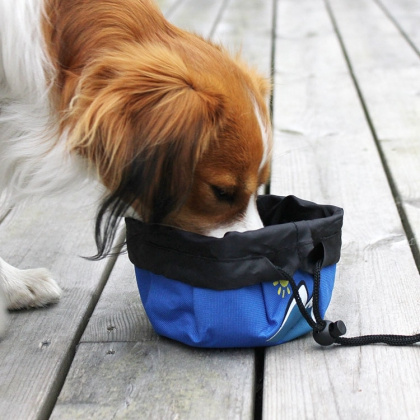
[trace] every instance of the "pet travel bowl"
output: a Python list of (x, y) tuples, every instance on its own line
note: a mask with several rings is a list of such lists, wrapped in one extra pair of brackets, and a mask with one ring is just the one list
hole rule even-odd
[(317, 300), (321, 317), (325, 313), (330, 301), (334, 284), (335, 266), (340, 257), (343, 209), (328, 205), (320, 205), (291, 196), (283, 197), (265, 195), (259, 197), (257, 203), (259, 212), (265, 227), (261, 229), (242, 233), (229, 232), (222, 238), (208, 237), (157, 224), (146, 224), (131, 218), (126, 219), (128, 252), (130, 260), (134, 264), (139, 291), (146, 312), (154, 329), (159, 334), (195, 347), (249, 347), (277, 345), (307, 333), (312, 329), (299, 310), (290, 280), (294, 280), (294, 286), (308, 314), (312, 316), (312, 299), (316, 266), (320, 267), (319, 294)]

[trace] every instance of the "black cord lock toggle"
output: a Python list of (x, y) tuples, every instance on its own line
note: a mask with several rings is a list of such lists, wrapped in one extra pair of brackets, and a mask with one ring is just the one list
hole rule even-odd
[(313, 332), (313, 337), (315, 341), (319, 344), (323, 346), (328, 346), (336, 342), (337, 338), (338, 338), (346, 333), (346, 327), (343, 321), (339, 320), (340, 321), (332, 322), (324, 319), (325, 324), (324, 328), (318, 332), (315, 328)]

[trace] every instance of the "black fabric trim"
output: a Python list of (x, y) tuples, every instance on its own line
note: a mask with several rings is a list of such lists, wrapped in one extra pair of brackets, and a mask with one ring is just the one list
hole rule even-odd
[(207, 237), (178, 229), (157, 224), (147, 224), (131, 218), (126, 218), (127, 236), (127, 247), (130, 260), (135, 266), (169, 278), (184, 282), (196, 287), (224, 290), (235, 289), (277, 279), (279, 267), (291, 276), (298, 268), (313, 274), (316, 261), (323, 255), (323, 267), (339, 262), (341, 247), (341, 230), (343, 222), (343, 209), (328, 205), (320, 205), (292, 196), (282, 197), (271, 195), (259, 196), (257, 203), (259, 212), (265, 226), (263, 229), (241, 233), (237, 232), (229, 232), (222, 238)]

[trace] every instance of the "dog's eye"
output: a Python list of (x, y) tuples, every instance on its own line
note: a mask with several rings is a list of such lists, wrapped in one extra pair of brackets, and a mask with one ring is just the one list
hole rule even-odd
[(230, 189), (213, 185), (211, 185), (212, 190), (216, 198), (220, 201), (228, 202), (230, 203), (234, 201), (235, 197), (235, 192)]

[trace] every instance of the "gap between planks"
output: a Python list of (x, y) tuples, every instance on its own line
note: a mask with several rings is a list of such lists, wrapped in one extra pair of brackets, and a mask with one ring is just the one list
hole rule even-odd
[(85, 331), (91, 317), (95, 309), (117, 260), (122, 249), (125, 238), (125, 228), (116, 236), (117, 238), (116, 244), (114, 247), (114, 252), (110, 257), (105, 267), (96, 291), (97, 293), (93, 295), (90, 304), (86, 310), (86, 316), (80, 323), (76, 332), (72, 343), (69, 347), (68, 354), (63, 360), (61, 370), (61, 374), (57, 375), (55, 380), (54, 393), (47, 399), (43, 408), (43, 414), (41, 413), (40, 417), (49, 418), (53, 411), (59, 396), (66, 380), (72, 364), (82, 336)]
[(387, 7), (383, 4), (381, 0), (374, 0), (374, 1), (383, 12), (394, 25), (400, 33), (405, 40), (419, 57), (420, 57), (420, 51), (413, 41), (410, 38), (398, 21), (394, 17)]
[[(392, 172), (388, 163), (369, 111), (365, 98), (354, 71), (353, 66), (335, 16), (330, 4), (330, 0), (324, 0), (326, 8), (341, 48), (350, 75), (356, 91), (368, 125), (377, 148), (380, 159), (389, 185), (406, 235), (410, 244), (410, 248), (418, 270), (420, 274), (420, 252), (419, 245), (415, 239), (415, 235), (410, 223), (397, 187), (392, 175)], [(393, 23), (401, 33), (403, 37), (415, 51), (419, 56), (419, 52), (382, 4), (376, 0), (377, 5)]]

